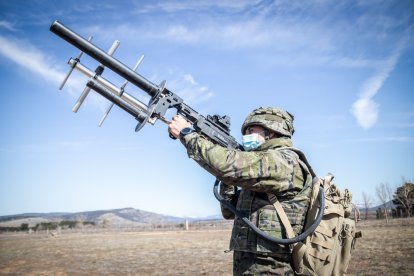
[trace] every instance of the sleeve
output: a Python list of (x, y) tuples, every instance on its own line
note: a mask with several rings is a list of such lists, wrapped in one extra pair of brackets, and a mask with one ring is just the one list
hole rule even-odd
[(288, 190), (293, 188), (294, 160), (280, 151), (276, 150), (271, 150), (246, 152), (237, 150), (228, 149), (212, 143), (197, 133), (193, 133), (185, 136), (181, 141), (187, 148), (188, 156), (194, 160), (206, 170), (228, 185), (232, 185), (259, 192), (276, 193)]

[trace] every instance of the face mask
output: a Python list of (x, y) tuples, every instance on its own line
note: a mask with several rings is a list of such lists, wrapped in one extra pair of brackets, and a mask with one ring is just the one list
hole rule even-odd
[(259, 134), (255, 133), (251, 134), (242, 136), (242, 143), (245, 150), (248, 151), (255, 149), (261, 145), (262, 143), (259, 139)]

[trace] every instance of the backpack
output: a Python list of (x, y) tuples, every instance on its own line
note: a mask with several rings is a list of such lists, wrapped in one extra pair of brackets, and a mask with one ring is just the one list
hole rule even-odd
[[(292, 248), (292, 254), (293, 266), (297, 275), (342, 275), (346, 274), (352, 251), (355, 246), (356, 238), (362, 237), (361, 232), (356, 231), (355, 220), (350, 218), (353, 206), (352, 201), (352, 194), (346, 189), (342, 191), (332, 181), (333, 175), (329, 174), (323, 179), (316, 177), (306, 158), (303, 153), (296, 149), (289, 148), (299, 155), (300, 160), (306, 164), (310, 172), (314, 178), (309, 206), (304, 227), (304, 231), (314, 222), (319, 210), (320, 203), (318, 197), (319, 189), (322, 185), (324, 192), (325, 206), (322, 220), (313, 233), (304, 240), (293, 245)], [(284, 210), (279, 207), (276, 210), (285, 228), (287, 233), (293, 233), (293, 229), (288, 220), (281, 218), (286, 216)]]

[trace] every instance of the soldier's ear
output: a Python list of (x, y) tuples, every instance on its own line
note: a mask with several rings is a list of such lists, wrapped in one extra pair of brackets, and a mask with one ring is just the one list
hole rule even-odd
[(265, 140), (269, 140), (273, 138), (274, 138), (275, 134), (274, 132), (270, 130), (265, 128), (264, 131)]
[(275, 131), (270, 131), (269, 136), (270, 139), (274, 138), (278, 138), (279, 137), (278, 133), (274, 132)]

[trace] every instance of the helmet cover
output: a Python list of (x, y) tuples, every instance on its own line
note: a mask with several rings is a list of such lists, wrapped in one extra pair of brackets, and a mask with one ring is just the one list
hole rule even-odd
[(246, 129), (250, 126), (260, 126), (284, 136), (291, 137), (294, 132), (293, 122), (294, 116), (288, 112), (282, 109), (273, 107), (267, 107), (265, 108), (261, 107), (254, 110), (248, 115), (243, 124), (241, 130), (242, 134), (244, 134)]

